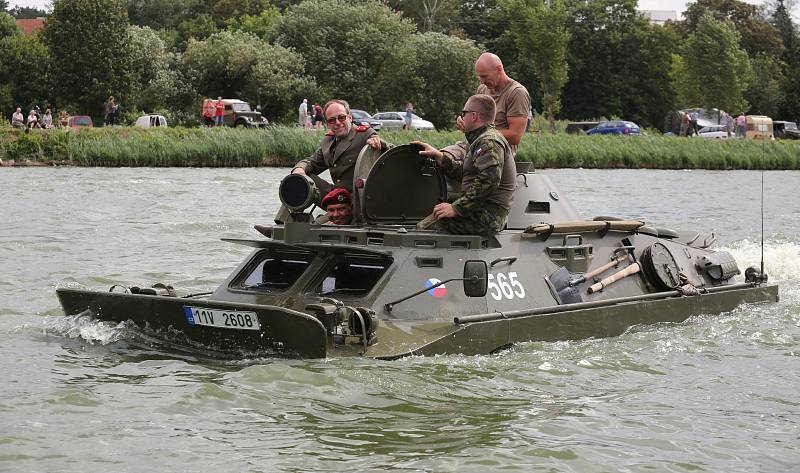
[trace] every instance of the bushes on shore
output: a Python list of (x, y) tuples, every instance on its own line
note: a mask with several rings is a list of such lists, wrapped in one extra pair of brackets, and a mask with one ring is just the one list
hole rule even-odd
[[(146, 129), (123, 127), (70, 130), (36, 130), (26, 133), (8, 128), (0, 128), (0, 160), (48, 162), (81, 166), (221, 167), (288, 166), (313, 153), (323, 133), (305, 131), (299, 128), (272, 126), (265, 130), (188, 128)], [(641, 168), (666, 169), (800, 169), (800, 142), (785, 141), (717, 140), (653, 136), (631, 137), (607, 136), (545, 135), (527, 134), (519, 148), (516, 160), (533, 162), (536, 168)], [(420, 139), (440, 148), (464, 137), (458, 132), (397, 132), (381, 132), (384, 139), (397, 145)]]

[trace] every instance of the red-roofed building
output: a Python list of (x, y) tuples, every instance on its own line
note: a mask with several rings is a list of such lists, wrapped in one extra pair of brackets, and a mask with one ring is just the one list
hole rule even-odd
[(45, 18), (41, 17), (33, 19), (16, 19), (16, 23), (18, 27), (22, 30), (23, 34), (28, 36), (32, 35), (37, 31), (42, 29), (44, 25)]

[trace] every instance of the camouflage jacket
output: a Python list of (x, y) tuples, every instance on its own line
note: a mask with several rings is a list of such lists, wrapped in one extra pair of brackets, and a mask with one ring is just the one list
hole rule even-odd
[(461, 180), (461, 195), (452, 205), (459, 214), (465, 216), (483, 208), (486, 203), (494, 204), (506, 209), (510, 208), (516, 183), (516, 170), (508, 142), (496, 129), (493, 125), (487, 125), (465, 134), (470, 147), (463, 161), (455, 159), (452, 154), (444, 153), (441, 166), (447, 175)]

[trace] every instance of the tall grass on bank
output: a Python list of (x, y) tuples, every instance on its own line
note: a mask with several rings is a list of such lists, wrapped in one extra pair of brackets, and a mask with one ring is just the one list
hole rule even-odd
[[(0, 160), (51, 162), (82, 166), (217, 167), (288, 166), (312, 154), (319, 144), (323, 132), (310, 132), (291, 127), (273, 126), (263, 130), (219, 128), (190, 128), (146, 129), (123, 127), (71, 130), (36, 130), (26, 133), (8, 128), (0, 128)], [(517, 160), (533, 162), (536, 168), (639, 168), (665, 169), (761, 169), (800, 169), (800, 142), (785, 141), (725, 140), (652, 136), (631, 137), (567, 135), (562, 133), (554, 135), (527, 134), (518, 149)], [(399, 145), (415, 140), (426, 141), (437, 147), (442, 147), (464, 138), (459, 132), (436, 132), (397, 131), (380, 133), (384, 140)]]

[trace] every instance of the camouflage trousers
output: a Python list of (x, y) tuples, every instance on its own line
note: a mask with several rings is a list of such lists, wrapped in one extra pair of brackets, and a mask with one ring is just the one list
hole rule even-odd
[(507, 220), (508, 210), (493, 204), (486, 204), (484, 207), (465, 216), (459, 216), (438, 220), (431, 214), (417, 224), (417, 229), (432, 230), (445, 233), (490, 236), (494, 235), (503, 229)]

